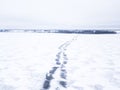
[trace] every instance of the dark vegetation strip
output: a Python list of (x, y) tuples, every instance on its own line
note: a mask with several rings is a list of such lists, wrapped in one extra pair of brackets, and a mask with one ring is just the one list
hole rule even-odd
[(116, 32), (120, 30), (108, 30), (110, 29), (106, 30), (95, 30), (97, 29), (89, 30), (78, 30), (80, 29), (76, 30), (58, 30), (60, 29), (56, 30), (58, 29), (54, 30), (46, 30), (42, 29), (44, 30), (40, 29), (0, 29), (0, 32), (27, 32), (40, 33), (61, 33), (65, 34), (63, 33), (68, 34), (115, 34), (118, 33)]

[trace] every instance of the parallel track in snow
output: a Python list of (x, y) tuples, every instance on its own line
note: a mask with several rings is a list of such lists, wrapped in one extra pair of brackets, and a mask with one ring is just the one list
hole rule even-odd
[[(50, 69), (48, 73), (46, 73), (45, 80), (43, 84), (43, 88), (40, 90), (50, 90), (51, 89), (52, 90), (53, 88), (51, 87), (55, 87), (54, 88), (54, 90), (61, 90), (61, 88), (67, 88), (67, 74), (66, 65), (68, 62), (68, 58), (66, 52), (67, 48), (71, 43), (77, 39), (77, 36), (76, 36), (71, 39), (72, 40), (67, 41), (61, 45), (60, 45), (58, 49), (59, 49), (58, 53), (56, 55), (55, 64), (56, 62), (55, 66), (54, 66)], [(52, 86), (53, 84), (52, 85), (53, 82), (56, 83), (56, 86)]]

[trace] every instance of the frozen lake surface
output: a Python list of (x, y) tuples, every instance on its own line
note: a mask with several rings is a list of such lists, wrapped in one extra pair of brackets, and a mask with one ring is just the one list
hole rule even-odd
[(102, 35), (76, 34), (62, 34), (42, 33), (0, 33), (0, 90), (120, 90), (120, 34), (112, 34), (108, 35), (106, 34)]

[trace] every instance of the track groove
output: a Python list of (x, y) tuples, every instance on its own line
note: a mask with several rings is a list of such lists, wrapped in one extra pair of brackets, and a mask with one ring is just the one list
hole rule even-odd
[[(67, 41), (61, 45), (60, 46), (58, 49), (59, 49), (59, 51), (56, 55), (56, 60), (55, 58), (56, 65), (51, 68), (52, 69), (48, 71), (50, 72), (46, 73), (46, 75), (45, 80), (43, 84), (43, 88), (40, 90), (49, 90), (52, 86), (51, 85), (51, 81), (54, 79), (58, 80), (58, 84), (57, 85), (59, 86), (56, 86), (55, 90), (60, 90), (61, 87), (66, 88), (67, 88), (67, 75), (66, 64), (68, 63), (68, 59), (67, 55), (65, 51), (66, 51), (68, 46), (75, 40), (77, 39), (77, 36), (73, 37), (70, 41)], [(59, 76), (61, 78), (55, 77), (54, 76), (55, 74), (59, 72), (55, 72), (59, 70), (60, 71)]]

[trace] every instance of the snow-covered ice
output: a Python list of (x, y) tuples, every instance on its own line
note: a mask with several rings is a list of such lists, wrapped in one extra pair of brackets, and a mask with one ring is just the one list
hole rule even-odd
[[(77, 90), (120, 90), (120, 52), (120, 44), (119, 46), (120, 40), (120, 35), (79, 35), (76, 41), (69, 46), (67, 52), (67, 54), (69, 58), (69, 63), (67, 67), (68, 69), (68, 75), (69, 87)], [(72, 71), (72, 75), (71, 73)], [(79, 89), (80, 88), (82, 89)]]
[[(106, 35), (108, 34), (100, 35), (92, 35), (86, 34), (88, 35), (78, 34), (79, 35), (73, 34), (62, 34), (42, 33), (0, 33), (0, 90), (120, 90), (120, 44), (119, 46), (120, 40), (120, 34), (116, 34)], [(53, 79), (47, 81), (50, 81), (50, 87), (47, 89), (43, 88), (46, 79), (46, 75), (52, 75)], [(67, 84), (65, 85), (60, 81), (63, 81)]]

